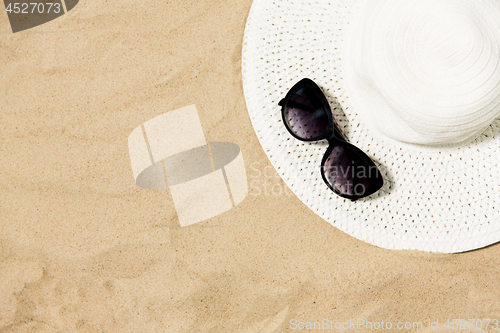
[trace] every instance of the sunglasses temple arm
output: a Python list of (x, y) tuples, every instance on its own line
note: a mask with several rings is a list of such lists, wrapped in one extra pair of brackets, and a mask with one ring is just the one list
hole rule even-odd
[[(288, 102), (287, 100), (287, 105), (293, 108), (299, 108), (303, 110), (310, 111), (315, 111), (315, 109), (300, 103), (289, 100)], [(278, 104), (279, 106), (283, 106), (285, 104), (285, 100), (283, 98)]]
[[(385, 165), (375, 160), (371, 160), (376, 164), (376, 166), (380, 168), (378, 169), (385, 168)], [(384, 177), (384, 181), (385, 181), (391, 184), (395, 184), (395, 182), (388, 178)]]

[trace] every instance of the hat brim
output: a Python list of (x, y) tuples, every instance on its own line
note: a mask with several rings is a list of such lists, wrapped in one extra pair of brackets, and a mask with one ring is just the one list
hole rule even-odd
[[(343, 39), (350, 22), (363, 1), (347, 0), (299, 2), (254, 0), (248, 19), (244, 37), (242, 61), (243, 85), (248, 111), (259, 141), (274, 167), (296, 196), (318, 215), (334, 226), (356, 238), (380, 247), (390, 249), (408, 249), (446, 253), (461, 252), (484, 247), (500, 240), (500, 164), (500, 120), (496, 120), (474, 141), (464, 145), (429, 147), (406, 144), (387, 138), (363, 122), (357, 114), (344, 83), (341, 61)], [(337, 120), (351, 143), (364, 151), (378, 163), (386, 181), (383, 189), (372, 196), (353, 202), (335, 195), (323, 182), (320, 171), (321, 161), (328, 143), (307, 143), (294, 139), (286, 130), (282, 122), (278, 103), (294, 84), (305, 77), (311, 78), (323, 89)]]

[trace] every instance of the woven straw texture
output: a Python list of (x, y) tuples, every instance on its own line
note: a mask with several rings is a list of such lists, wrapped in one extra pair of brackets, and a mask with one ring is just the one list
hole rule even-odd
[[(344, 36), (350, 22), (364, 0), (271, 1), (255, 0), (248, 17), (243, 46), (242, 68), (244, 92), (252, 124), (267, 156), (282, 178), (298, 198), (317, 214), (334, 226), (356, 238), (386, 249), (409, 249), (449, 253), (466, 251), (486, 246), (500, 240), (500, 214), (499, 210), (500, 192), (499, 162), (500, 150), (500, 120), (496, 119), (477, 139), (465, 145), (432, 147), (407, 144), (388, 138), (363, 122), (353, 106), (345, 87), (341, 65), (341, 53)], [(385, 180), (383, 189), (371, 197), (352, 202), (339, 197), (329, 190), (321, 178), (320, 169), (321, 160), (327, 148), (327, 142), (305, 143), (294, 139), (286, 130), (282, 122), (279, 101), (294, 84), (304, 77), (314, 80), (323, 90), (349, 141), (364, 151), (379, 164)]]

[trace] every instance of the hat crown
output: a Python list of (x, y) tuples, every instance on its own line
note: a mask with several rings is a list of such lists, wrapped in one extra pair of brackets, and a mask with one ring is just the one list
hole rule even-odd
[(446, 0), (367, 0), (352, 26), (346, 38), (342, 58), (346, 81), (356, 110), (364, 120), (384, 134), (397, 140), (410, 143), (432, 145), (460, 143), (475, 138), (500, 115), (500, 2), (487, 0), (466, 1)]

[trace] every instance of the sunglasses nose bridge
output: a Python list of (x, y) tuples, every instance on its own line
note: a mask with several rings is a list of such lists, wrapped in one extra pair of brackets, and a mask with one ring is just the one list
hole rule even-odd
[(329, 138), (327, 138), (327, 140), (330, 146), (337, 143), (340, 141), (348, 142), (348, 140), (347, 140), (342, 132), (334, 122), (333, 126), (333, 130), (331, 130), (331, 134)]
[(332, 133), (332, 135), (328, 138), (327, 139), (327, 140), (329, 144), (329, 146), (332, 146), (336, 144), (337, 140), (338, 139), (334, 136), (336, 135)]

